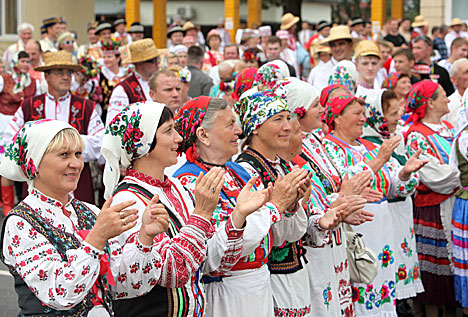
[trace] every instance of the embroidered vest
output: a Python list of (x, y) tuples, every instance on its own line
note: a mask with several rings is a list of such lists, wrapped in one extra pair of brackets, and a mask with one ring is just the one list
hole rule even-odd
[[(174, 288), (166, 288), (156, 284), (149, 293), (139, 297), (127, 299), (113, 300), (113, 309), (116, 316), (138, 316), (147, 317), (156, 316), (189, 317), (190, 310), (189, 295), (186, 287)], [(201, 317), (204, 312), (204, 299), (202, 293), (201, 286), (199, 282), (199, 270), (192, 276), (191, 285), (197, 289), (193, 290), (195, 301), (194, 305), (195, 310), (190, 317)], [(154, 194), (138, 184), (130, 183), (121, 183), (114, 193), (115, 194), (121, 191), (130, 191), (138, 197), (147, 205), (151, 200)], [(183, 225), (169, 208), (165, 206), (169, 216), (169, 228), (166, 233), (170, 239), (178, 235)]]
[(17, 93), (13, 93), (15, 83), (11, 75), (7, 74), (2, 74), (4, 85), (3, 89), (0, 94), (0, 113), (7, 115), (14, 115), (16, 111), (19, 107), (23, 99), (30, 97), (35, 95), (36, 89), (36, 81), (31, 78), (31, 84), (22, 91)]
[(126, 78), (118, 84), (122, 86), (129, 99), (129, 103), (131, 104), (137, 102), (146, 101), (146, 96), (145, 98), (144, 92), (136, 77), (134, 73), (131, 74), (131, 75)]
[[(14, 277), (15, 285), (15, 291), (17, 292), (21, 316), (27, 315), (54, 316), (85, 316), (94, 306), (92, 301), (94, 296), (90, 291), (86, 296), (83, 301), (79, 303), (70, 310), (55, 310), (43, 304), (30, 289), (13, 267), (7, 265)], [(54, 247), (60, 255), (63, 261), (68, 261), (66, 251), (79, 248), (81, 243), (74, 235), (63, 231), (50, 224), (46, 219), (42, 217), (23, 201), (11, 210), (4, 222), (4, 225), (10, 216), (15, 215), (21, 217), (31, 225), (36, 231), (44, 236)], [(91, 230), (95, 223), (96, 219), (96, 215), (85, 205), (77, 200), (73, 200), (72, 205), (78, 217), (78, 226), (77, 230)], [(0, 246), (3, 251), (3, 240), (5, 232), (5, 224), (0, 239)], [(3, 252), (0, 252), (0, 258), (4, 263), (4, 257)], [(105, 251), (110, 252), (107, 245)], [(106, 302), (110, 303), (110, 298), (108, 297)]]
[[(268, 233), (254, 252), (239, 260), (238, 263), (230, 270), (234, 271), (257, 268), (268, 262), (268, 257), (271, 250), (272, 237), (271, 236), (271, 231)], [(206, 174), (207, 170), (200, 166), (198, 162), (193, 163), (188, 161), (176, 171), (173, 176), (180, 179), (182, 177), (188, 175), (197, 177), (201, 171)], [(250, 180), (250, 176), (244, 168), (237, 163), (228, 161), (224, 164), (226, 168), (230, 169), (231, 173), (239, 182), (243, 187)], [(220, 194), (224, 201), (230, 201), (230, 197), (226, 191), (222, 190)], [(225, 213), (226, 221), (233, 210)]]
[[(301, 240), (291, 243), (286, 241), (280, 246), (273, 246), (270, 253), (269, 262), (270, 270), (271, 274), (287, 274), (296, 272), (304, 268), (300, 259), (304, 254), (304, 251)], [(258, 173), (263, 183), (264, 187), (267, 187), (269, 183), (274, 183), (278, 175), (276, 171), (260, 153), (250, 148), (241, 153), (235, 162), (246, 162), (253, 166)], [(286, 166), (286, 173), (289, 173), (289, 166), (285, 161), (281, 160), (281, 165)]]
[[(94, 112), (95, 103), (91, 101), (72, 94), (71, 93), (70, 104), (70, 111), (68, 123), (78, 130), (79, 133), (86, 135), (87, 133), (89, 123), (93, 110)], [(46, 94), (43, 94), (25, 99), (21, 104), (24, 116), (24, 122), (35, 120), (44, 119), (45, 117), (45, 102)]]
[[(426, 139), (432, 150), (441, 164), (449, 164), (449, 159), (450, 149), (453, 142), (453, 138), (444, 138), (421, 122), (415, 122), (409, 129), (405, 137), (405, 142), (407, 142), (408, 135), (412, 132), (417, 132), (422, 134)], [(442, 194), (434, 192), (428, 187), (420, 182), (419, 186), (416, 188), (417, 192), (414, 199), (414, 203), (417, 207), (434, 206), (440, 204), (453, 195), (451, 194)], [(449, 129), (453, 130), (452, 125), (446, 121), (442, 121)]]

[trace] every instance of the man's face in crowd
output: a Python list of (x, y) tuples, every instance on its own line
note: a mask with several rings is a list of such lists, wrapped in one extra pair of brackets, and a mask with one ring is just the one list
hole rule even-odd
[(182, 44), (183, 38), (184, 37), (182, 32), (175, 32), (170, 35), (171, 43), (173, 46), (177, 45)]
[(267, 46), (267, 57), (269, 61), (280, 59), (281, 49), (281, 45), (278, 43), (268, 43)]
[(461, 93), (463, 96), (463, 92), (468, 88), (468, 61), (465, 61), (458, 65), (458, 72), (456, 76), (452, 77), (451, 76), (451, 80), (456, 87)]
[(402, 54), (393, 57), (396, 71), (402, 73), (406, 74), (410, 74), (411, 72), (411, 70), (414, 65), (414, 60), (410, 61), (409, 61), (406, 55)]
[(126, 27), (124, 23), (122, 23), (118, 24), (116, 27), (115, 25), (115, 29), (119, 34), (123, 34), (126, 31)]
[(60, 33), (62, 28), (61, 28), (60, 24), (55, 24), (52, 26), (47, 28), (47, 31), (50, 37), (52, 37), (54, 39), (58, 38), (57, 37)]
[(197, 38), (197, 30), (193, 28), (188, 30), (187, 30), (185, 35), (187, 36), (191, 36), (195, 38)]
[(181, 80), (177, 77), (168, 76), (164, 74), (160, 74), (156, 79), (156, 91), (151, 90), (150, 93), (152, 99), (157, 102), (164, 103), (168, 107), (175, 113), (179, 109), (181, 105), (181, 95), (182, 85)]
[(130, 33), (131, 36), (133, 41), (135, 41), (140, 40), (144, 38), (144, 33), (142, 32), (137, 32), (135, 33)]
[(321, 35), (325, 37), (325, 38), (329, 36), (330, 32), (330, 30), (331, 28), (327, 26), (328, 27), (323, 28), (320, 32), (320, 34), (323, 34)]
[(70, 88), (71, 83), (71, 79), (73, 72), (69, 69), (55, 69), (49, 71), (45, 73), (45, 78), (49, 87), (49, 92), (53, 91), (60, 94), (60, 95), (64, 95)]
[(25, 51), (29, 54), (31, 63), (33, 66), (39, 65), (40, 61), (41, 52), (40, 52), (38, 44), (33, 40), (31, 40), (27, 42), (25, 46)]
[(461, 58), (467, 58), (468, 54), (468, 44), (464, 44), (456, 48), (454, 48), (451, 52), (451, 53), (455, 58), (455, 60), (457, 60)]
[(351, 59), (352, 52), (353, 46), (352, 42), (347, 40), (341, 39), (342, 40), (337, 40), (330, 42), (330, 47), (332, 52), (332, 56), (338, 61)]
[(93, 44), (97, 42), (99, 38), (98, 37), (97, 35), (96, 37), (96, 31), (95, 29), (92, 29), (88, 30), (88, 38), (89, 42)]
[(239, 59), (239, 56), (237, 48), (234, 46), (228, 46), (230, 47), (225, 47), (224, 52), (224, 58), (225, 60), (230, 59)]
[(390, 32), (395, 33), (399, 32), (398, 31), (398, 21), (394, 20), (392, 20), (389, 24), (389, 28)]
[(415, 58), (416, 62), (425, 62), (427, 63), (430, 58), (430, 53), (431, 55), (432, 49), (423, 41), (421, 40), (414, 43), (413, 42), (412, 51)]
[(26, 29), (22, 31), (21, 31), (19, 35), (19, 36), (23, 43), (27, 43), (31, 38), (32, 40), (32, 33), (31, 29)]
[(110, 41), (112, 36), (111, 30), (107, 29), (103, 30), (99, 33), (99, 36), (103, 39), (107, 41)]

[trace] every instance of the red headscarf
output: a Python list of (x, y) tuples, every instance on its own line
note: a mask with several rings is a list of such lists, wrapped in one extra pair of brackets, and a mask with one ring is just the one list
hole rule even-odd
[(349, 104), (358, 98), (351, 94), (344, 95), (333, 98), (327, 102), (324, 115), (325, 121), (330, 131), (334, 130), (334, 121), (343, 111)]
[(342, 88), (346, 90), (349, 94), (349, 90), (345, 86), (338, 84), (334, 84), (326, 87), (322, 90), (319, 101), (323, 108), (324, 107), (325, 107), (329, 97), (329, 94), (333, 91), (338, 88)]
[(195, 144), (196, 138), (196, 133), (197, 129), (201, 124), (206, 113), (208, 105), (212, 98), (213, 97), (201, 96), (188, 101), (178, 112), (175, 118), (175, 128), (180, 135), (182, 136), (183, 140), (179, 145), (178, 153), (186, 153), (186, 157), (188, 161), (192, 162), (197, 159), (197, 149)]
[(237, 101), (238, 101), (241, 95), (246, 91), (251, 88), (255, 78), (258, 69), (253, 67), (251, 67), (241, 71), (241, 72), (237, 74), (235, 78), (234, 91), (232, 94), (232, 98)]
[(407, 122), (417, 122), (421, 120), (425, 115), (428, 101), (433, 95), (439, 86), (439, 84), (434, 82), (430, 80), (424, 80), (414, 84), (411, 88), (407, 96), (406, 108), (406, 112), (410, 114), (410, 116)]

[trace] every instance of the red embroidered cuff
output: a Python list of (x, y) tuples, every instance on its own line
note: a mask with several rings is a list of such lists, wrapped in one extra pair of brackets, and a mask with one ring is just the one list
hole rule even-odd
[(207, 236), (207, 237), (211, 237), (214, 233), (215, 231), (213, 227), (209, 221), (204, 218), (204, 217), (192, 214), (189, 218), (187, 224), (188, 225), (192, 225), (205, 232)]
[(232, 240), (241, 238), (242, 237), (244, 232), (245, 226), (243, 228), (239, 229), (235, 228), (234, 223), (233, 225), (232, 220), (230, 216), (226, 222), (225, 227), (226, 233), (228, 237), (228, 240)]
[(267, 202), (265, 205), (268, 209), (270, 213), (272, 222), (273, 224), (282, 220), (282, 214), (281, 214), (277, 205), (272, 202)]
[(137, 249), (143, 253), (150, 253), (152, 250), (152, 244), (151, 246), (147, 246), (141, 243), (141, 242), (138, 237), (135, 241)]

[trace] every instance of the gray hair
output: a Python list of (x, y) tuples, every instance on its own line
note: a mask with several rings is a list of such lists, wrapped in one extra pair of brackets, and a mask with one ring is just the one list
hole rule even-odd
[(218, 116), (218, 112), (224, 110), (228, 107), (228, 103), (224, 99), (218, 98), (212, 98), (209, 103), (207, 109), (200, 127), (204, 128), (208, 130), (210, 129), (217, 118)]
[(455, 77), (457, 76), (459, 71), (459, 67), (462, 63), (467, 62), (468, 62), (468, 59), (466, 58), (460, 58), (453, 63), (449, 73), (451, 77)]
[(18, 34), (25, 30), (30, 29), (33, 34), (35, 29), (34, 26), (31, 24), (26, 22), (22, 22), (24, 23), (19, 24), (17, 28), (17, 32)]

